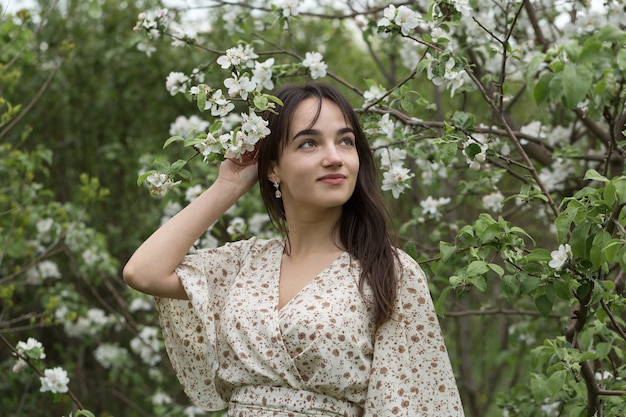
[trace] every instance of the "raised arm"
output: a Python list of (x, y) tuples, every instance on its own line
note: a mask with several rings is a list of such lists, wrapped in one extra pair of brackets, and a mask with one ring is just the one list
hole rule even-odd
[(202, 194), (152, 234), (135, 252), (124, 267), (123, 276), (128, 285), (137, 290), (154, 296), (184, 299), (188, 298), (175, 271), (175, 270), (196, 240), (243, 195), (257, 182), (257, 165), (240, 166), (227, 159), (221, 165), (217, 180)]

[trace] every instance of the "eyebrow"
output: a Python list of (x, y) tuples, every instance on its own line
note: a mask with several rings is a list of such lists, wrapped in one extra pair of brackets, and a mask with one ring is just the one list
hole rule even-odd
[[(309, 136), (321, 136), (322, 134), (320, 130), (314, 129), (305, 129), (295, 134), (292, 140), (294, 140), (300, 136), (308, 135)], [(344, 128), (340, 129), (336, 132), (336, 135), (341, 135), (345, 133), (355, 133), (353, 129), (349, 127)]]

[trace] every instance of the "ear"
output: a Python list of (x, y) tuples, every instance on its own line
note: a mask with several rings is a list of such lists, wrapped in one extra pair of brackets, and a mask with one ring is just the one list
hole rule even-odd
[(277, 166), (275, 162), (272, 162), (269, 169), (268, 170), (268, 174), (267, 176), (269, 181), (276, 183), (280, 183), (281, 182), (280, 178), (278, 174)]

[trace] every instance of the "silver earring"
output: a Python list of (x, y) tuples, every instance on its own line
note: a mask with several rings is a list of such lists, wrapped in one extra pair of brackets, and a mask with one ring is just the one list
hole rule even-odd
[(276, 190), (275, 191), (275, 196), (278, 200), (279, 199), (282, 197), (282, 194), (279, 188), (279, 183), (275, 182), (273, 184)]

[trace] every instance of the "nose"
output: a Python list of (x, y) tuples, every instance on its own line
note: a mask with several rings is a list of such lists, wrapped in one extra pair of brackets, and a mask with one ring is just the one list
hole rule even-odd
[(340, 154), (339, 150), (335, 144), (330, 144), (332, 145), (327, 146), (323, 161), (322, 162), (324, 167), (341, 166), (343, 165), (343, 160)]

